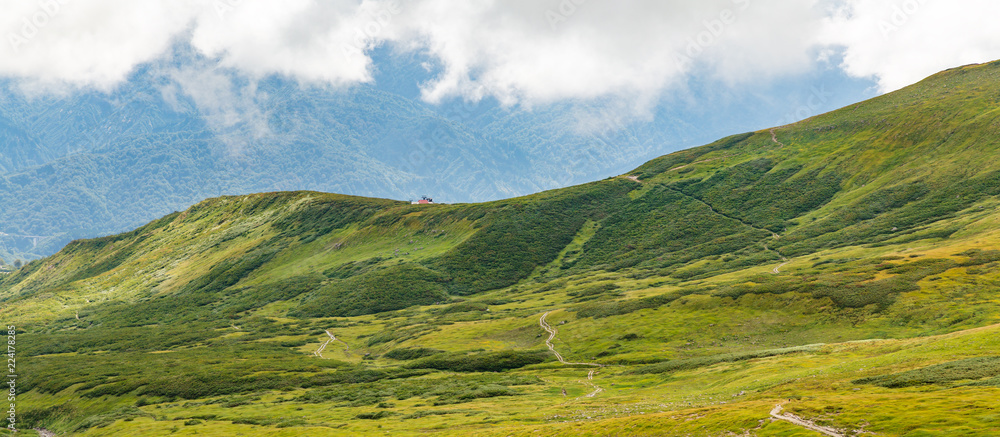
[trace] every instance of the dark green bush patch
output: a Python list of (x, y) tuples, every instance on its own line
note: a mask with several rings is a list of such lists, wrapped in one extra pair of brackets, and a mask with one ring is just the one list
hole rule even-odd
[(608, 284), (605, 284), (587, 287), (580, 290), (567, 293), (571, 297), (570, 301), (575, 302), (581, 302), (600, 299), (612, 298), (622, 295), (616, 291), (620, 289), (618, 285), (611, 283)]
[(986, 386), (996, 384), (996, 379), (1000, 374), (1000, 356), (970, 358), (933, 365), (900, 373), (863, 378), (852, 381), (856, 384), (870, 384), (890, 388), (900, 388), (914, 386), (934, 384), (943, 384), (965, 380), (980, 380), (986, 378), (994, 378), (984, 381)]
[(471, 237), (428, 265), (446, 272), (454, 279), (448, 288), (452, 294), (466, 295), (509, 286), (530, 275), (535, 268), (551, 262), (573, 239), (588, 219), (599, 219), (626, 199), (625, 194), (636, 188), (634, 182), (623, 180), (614, 180), (587, 184), (516, 199), (489, 209), (481, 221), (483, 227)]
[(583, 252), (575, 266), (579, 268), (597, 268), (614, 271), (637, 266), (670, 267), (711, 256), (731, 254), (747, 247), (757, 245), (772, 234), (767, 231), (753, 228), (735, 219), (720, 214), (701, 201), (664, 185), (654, 185), (640, 197), (617, 208), (603, 221), (594, 236), (583, 245)]
[(832, 172), (823, 173), (818, 170), (803, 171), (802, 167), (775, 168), (775, 161), (761, 158), (718, 171), (706, 180), (685, 186), (679, 186), (680, 190), (709, 204), (720, 213), (775, 232), (783, 231), (786, 221), (798, 217), (827, 203), (840, 189), (843, 177)]
[(101, 428), (109, 426), (118, 420), (129, 420), (138, 417), (154, 417), (152, 414), (144, 412), (135, 406), (126, 406), (113, 411), (109, 413), (88, 417), (81, 422), (75, 427), (74, 432), (82, 432), (91, 428)]
[(469, 312), (484, 312), (488, 310), (489, 306), (486, 302), (471, 301), (469, 302), (462, 302), (450, 305), (445, 307), (440, 310), (441, 315), (449, 314)]
[(667, 373), (685, 370), (690, 370), (722, 363), (743, 361), (797, 353), (803, 353), (812, 352), (818, 349), (820, 345), (809, 345), (794, 347), (768, 350), (722, 354), (702, 357), (671, 360), (642, 367), (629, 373), (638, 374), (654, 374)]
[(438, 354), (408, 364), (404, 367), (415, 369), (433, 369), (458, 372), (500, 372), (506, 370), (521, 368), (528, 365), (541, 363), (552, 358), (550, 353), (543, 351), (509, 351), (474, 353), (450, 353)]
[(333, 279), (345, 279), (366, 272), (370, 270), (379, 263), (386, 259), (379, 257), (375, 257), (360, 261), (348, 262), (322, 272), (325, 276)]
[(425, 348), (400, 348), (398, 349), (394, 349), (382, 355), (383, 357), (398, 360), (412, 360), (426, 357), (445, 352), (437, 349)]
[(394, 412), (385, 410), (380, 411), (361, 413), (358, 414), (354, 417), (358, 419), (369, 420), (376, 420), (392, 416), (398, 414)]
[(697, 161), (706, 154), (717, 151), (731, 149), (751, 138), (755, 134), (751, 132), (727, 137), (705, 146), (694, 148), (672, 153), (668, 155), (653, 159), (644, 164), (629, 174), (638, 176), (642, 179), (646, 179), (682, 166), (691, 164)]
[(374, 270), (342, 280), (337, 280), (307, 295), (300, 305), (290, 311), (289, 315), (296, 317), (349, 317), (376, 313), (401, 309), (417, 305), (427, 305), (445, 301), (449, 298), (444, 290), (449, 277), (411, 262)]
[(513, 396), (519, 394), (513, 387), (543, 383), (538, 377), (504, 373), (450, 375), (444, 378), (419, 378), (384, 380), (367, 383), (330, 385), (309, 391), (295, 400), (300, 402), (315, 403), (341, 402), (345, 406), (376, 406), (386, 403), (389, 399), (404, 400), (416, 397), (433, 400), (433, 405), (444, 405), (460, 403), (483, 398), (502, 396)]
[(694, 289), (681, 293), (653, 296), (644, 298), (601, 302), (589, 302), (570, 309), (570, 311), (576, 311), (577, 317), (584, 318), (600, 318), (628, 314), (639, 310), (656, 308), (670, 303), (687, 294), (693, 293)]
[[(736, 299), (746, 294), (781, 294), (791, 292), (799, 292), (811, 294), (815, 299), (828, 298), (839, 308), (861, 308), (871, 305), (876, 305), (876, 310), (880, 311), (889, 307), (899, 294), (919, 289), (917, 283), (927, 277), (937, 275), (959, 265), (950, 259), (921, 259), (915, 261), (899, 264), (884, 263), (873, 265), (868, 261), (859, 261), (864, 266), (853, 266), (850, 274), (837, 272), (799, 277), (793, 276), (762, 275), (752, 278), (752, 282), (725, 286), (718, 289), (715, 294)], [(876, 280), (871, 272), (882, 270), (895, 276)]]

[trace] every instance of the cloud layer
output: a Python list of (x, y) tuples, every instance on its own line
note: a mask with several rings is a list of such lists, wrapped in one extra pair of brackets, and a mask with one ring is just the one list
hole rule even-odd
[(851, 76), (876, 78), (882, 92), (896, 90), (945, 69), (973, 63), (980, 63), (1000, 59), (1000, 40), (997, 36), (996, 17), (1000, 16), (1000, 2), (989, 0), (895, 0), (885, 1), (863, 0), (849, 0), (837, 8), (833, 8), (828, 18), (824, 20), (818, 41), (823, 46), (844, 48), (844, 61), (841, 67)]
[(309, 84), (344, 86), (372, 81), (371, 49), (385, 43), (397, 50), (422, 53), (438, 64), (438, 74), (422, 86), (424, 99), (433, 102), (457, 96), (473, 100), (491, 96), (508, 105), (623, 96), (640, 103), (654, 101), (659, 94), (697, 74), (736, 84), (800, 73), (831, 53), (843, 53), (842, 69), (852, 76), (875, 78), (883, 91), (894, 90), (948, 67), (1000, 58), (1000, 45), (990, 20), (1000, 14), (1000, 5), (992, 0), (961, 0), (946, 2), (927, 0), (721, 0), (685, 1), (639, 0), (615, 2), (592, 0), (486, 0), (457, 2), (444, 0), (290, 0), (279, 2), (264, 0), (151, 0), (140, 2), (121, 0), (42, 0), (35, 2), (0, 0), (0, 76), (12, 77), (27, 86), (55, 89), (82, 87), (110, 89), (127, 78), (137, 66), (170, 56), (175, 45), (187, 43), (217, 67), (253, 78), (279, 74)]

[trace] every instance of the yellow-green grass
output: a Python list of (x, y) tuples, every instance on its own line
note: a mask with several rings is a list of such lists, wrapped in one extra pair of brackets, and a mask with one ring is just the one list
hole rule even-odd
[[(0, 279), (1, 317), (18, 325), (23, 379), (19, 407), (28, 422), (83, 435), (612, 435), (817, 435), (791, 423), (769, 420), (769, 410), (782, 401), (787, 412), (860, 435), (996, 435), (995, 382), (956, 380), (894, 389), (857, 381), (970, 358), (995, 356), (1000, 319), (1000, 231), (996, 89), (997, 64), (947, 71), (911, 88), (775, 130), (755, 132), (653, 160), (632, 172), (642, 183), (619, 178), (487, 204), (414, 207), (398, 202), (315, 193), (276, 193), (215, 199), (120, 236), (75, 243), (60, 253)], [(539, 318), (545, 313), (558, 334), (552, 344), (568, 361), (602, 364), (589, 382), (590, 365), (561, 365), (552, 358), (496, 373), (414, 369), (440, 362), (482, 364), (483, 357), (532, 357), (531, 351), (547, 352)], [(333, 291), (356, 297), (345, 286), (393, 285), (401, 302), (380, 302), (378, 293), (360, 294), (360, 301), (399, 309), (364, 315), (363, 305), (339, 313), (297, 314), (304, 304)], [(214, 390), (207, 395), (168, 389), (195, 378)], [(394, 360), (385, 354), (398, 348), (422, 357)], [(77, 381), (54, 394), (41, 388), (63, 380)], [(329, 342), (321, 359), (313, 353), (328, 340), (327, 330), (345, 343)], [(219, 369), (245, 370), (247, 379), (228, 379)], [(165, 366), (136, 376), (135, 368), (147, 362)], [(433, 300), (406, 294), (410, 290), (431, 291)]]

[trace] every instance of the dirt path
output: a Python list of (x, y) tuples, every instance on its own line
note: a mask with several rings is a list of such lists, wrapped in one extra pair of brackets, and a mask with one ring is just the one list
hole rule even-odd
[(774, 268), (772, 271), (773, 274), (779, 274), (781, 273), (779, 269), (790, 263), (790, 262), (787, 258), (783, 257), (782, 258), (783, 262)]
[(791, 414), (781, 414), (782, 408), (783, 410), (782, 404), (777, 404), (770, 412), (770, 416), (775, 419), (787, 421), (791, 423), (820, 433), (827, 436), (834, 437), (844, 437), (844, 435), (831, 428), (817, 425), (811, 421), (805, 420)]
[(772, 137), (772, 141), (782, 147), (786, 146), (785, 145), (777, 139), (775, 129), (771, 129), (770, 132)]
[(33, 428), (39, 435), (41, 437), (55, 437), (56, 435), (55, 433), (46, 429), (42, 428)]
[[(547, 323), (546, 318), (549, 314), (549, 311), (543, 314), (539, 320), (539, 324), (544, 330), (550, 334), (545, 343), (548, 348), (556, 357), (559, 362), (565, 365), (585, 365), (599, 367), (605, 367), (601, 364), (593, 363), (581, 363), (567, 362), (560, 353), (556, 351), (552, 342), (558, 332), (558, 330)], [(593, 377), (596, 372), (596, 369), (591, 369), (588, 374), (587, 381), (583, 383), (590, 386), (595, 390), (584, 396), (592, 398), (604, 390), (603, 388), (593, 383)]]
[[(780, 269), (791, 262), (791, 261), (782, 255), (778, 252), (770, 248), (766, 245), (763, 246), (765, 250), (773, 252), (778, 255), (782, 259), (782, 263), (777, 266), (772, 270), (772, 274), (781, 274)], [(779, 236), (775, 235), (774, 237), (775, 239), (780, 238)]]
[[(782, 262), (772, 270), (771, 274), (781, 274), (780, 269), (786, 265), (792, 263), (789, 259), (785, 257), (779, 252), (775, 250), (771, 249), (765, 244), (763, 246), (766, 251), (774, 252), (776, 254), (780, 257)], [(776, 239), (781, 238), (777, 234), (773, 234), (773, 238)]]
[(588, 372), (588, 377), (587, 384), (594, 388), (592, 392), (587, 394), (585, 397), (594, 397), (598, 394), (604, 390), (592, 382), (594, 374), (596, 373), (596, 369), (593, 369)]
[(546, 318), (550, 312), (546, 312), (541, 317), (539, 321), (540, 326), (550, 334), (545, 343), (549, 350), (553, 352), (559, 362), (566, 365), (585, 365), (599, 367), (603, 367), (603, 365), (595, 363), (580, 363), (568, 362), (556, 351), (552, 342), (558, 332), (557, 330), (546, 322)]
[(317, 357), (324, 358), (322, 355), (323, 350), (327, 347), (330, 342), (335, 340), (335, 337), (328, 332), (330, 331), (326, 331), (327, 334), (330, 338), (320, 345), (319, 347), (314, 353)]
[(330, 343), (336, 341), (341, 343), (345, 345), (345, 354), (349, 354), (350, 347), (346, 343), (341, 340), (337, 339), (329, 330), (325, 330), (325, 332), (329, 338), (329, 339), (322, 343), (314, 354), (315, 355), (323, 359), (322, 353), (329, 344)]
[(626, 178), (635, 182), (637, 182), (641, 183), (638, 176), (631, 175), (627, 175)]
[[(739, 218), (724, 214), (718, 211), (710, 204), (701, 199), (676, 189), (670, 188), (673, 191), (677, 193), (688, 197), (704, 205), (713, 213), (725, 217), (729, 219), (738, 221), (744, 225), (756, 230), (771, 233), (771, 238), (776, 241), (782, 237), (780, 235), (770, 230), (756, 226), (752, 223), (743, 220)], [(774, 253), (780, 257), (783, 262), (772, 270), (772, 274), (780, 274), (780, 268), (783, 267), (791, 262), (779, 252), (770, 248), (766, 244), (762, 244), (765, 250)]]
[[(334, 337), (333, 340), (338, 342), (344, 345), (345, 349), (343, 351), (345, 355), (349, 355), (351, 354), (350, 350), (350, 346), (347, 343), (340, 339)], [(333, 337), (333, 335), (327, 331), (326, 331), (329, 336)]]

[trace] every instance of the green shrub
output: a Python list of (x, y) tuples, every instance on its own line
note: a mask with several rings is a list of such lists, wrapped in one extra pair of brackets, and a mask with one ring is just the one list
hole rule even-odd
[(727, 137), (705, 146), (675, 152), (649, 161), (629, 174), (638, 176), (642, 179), (646, 179), (684, 165), (691, 164), (697, 161), (705, 155), (712, 152), (734, 148), (754, 136), (754, 133), (744, 133)]
[(402, 202), (342, 195), (323, 195), (312, 199), (299, 205), (294, 211), (275, 221), (272, 225), (275, 229), (279, 230), (282, 236), (287, 237), (311, 240), (352, 223), (364, 221), (376, 215), (379, 211), (391, 206), (403, 205)]
[(712, 256), (731, 254), (747, 247), (757, 245), (770, 236), (770, 232), (754, 229), (733, 218), (726, 217), (715, 212), (708, 206), (699, 200), (663, 185), (654, 185), (644, 195), (617, 208), (603, 221), (594, 236), (584, 244), (582, 254), (574, 266), (579, 269), (592, 268), (615, 270), (639, 266), (647, 266), (665, 268)]
[(1000, 357), (995, 356), (971, 358), (933, 365), (909, 371), (887, 375), (869, 377), (854, 380), (854, 384), (870, 384), (890, 388), (900, 388), (914, 386), (934, 384), (943, 384), (963, 380), (977, 380), (1000, 376)]
[(381, 411), (366, 413), (359, 413), (354, 417), (358, 419), (369, 420), (376, 420), (392, 416), (398, 414), (390, 411), (383, 410)]
[(722, 363), (731, 362), (736, 362), (769, 357), (798, 353), (812, 352), (818, 349), (820, 345), (808, 345), (803, 346), (769, 350), (722, 354), (702, 357), (672, 360), (646, 366), (639, 368), (629, 373), (636, 374), (654, 374), (667, 373), (685, 370), (690, 370)]
[(295, 317), (342, 317), (362, 315), (401, 309), (417, 305), (427, 305), (445, 301), (449, 298), (444, 290), (448, 277), (422, 266), (410, 263), (406, 263), (380, 269), (376, 269), (360, 275), (333, 282), (307, 295), (300, 304), (288, 313)]
[(639, 310), (656, 308), (670, 303), (684, 295), (682, 294), (669, 294), (636, 299), (586, 303), (569, 310), (576, 311), (577, 317), (584, 318), (600, 318), (628, 314)]
[(621, 288), (618, 285), (611, 283), (609, 284), (605, 284), (587, 287), (577, 291), (567, 293), (571, 298), (570, 300), (574, 302), (581, 302), (603, 298), (610, 298), (622, 294), (615, 292)]
[(382, 355), (383, 357), (398, 360), (412, 360), (426, 357), (444, 352), (442, 350), (427, 348), (402, 348), (398, 349), (394, 349)]
[(440, 310), (441, 315), (468, 312), (484, 312), (488, 310), (489, 306), (486, 302), (462, 302), (454, 304), (445, 307)]
[(718, 171), (706, 180), (688, 185), (677, 186), (679, 190), (705, 202), (722, 214), (777, 232), (782, 232), (786, 221), (798, 217), (827, 203), (840, 189), (842, 176), (832, 172), (823, 173), (817, 170), (803, 171), (802, 167), (774, 168), (775, 162), (769, 159), (761, 158)]
[(433, 369), (458, 372), (497, 372), (520, 368), (532, 364), (538, 364), (551, 358), (549, 353), (541, 351), (501, 351), (497, 352), (475, 353), (449, 353), (439, 354), (409, 363), (405, 367), (415, 369)]
[(537, 267), (553, 261), (572, 240), (588, 219), (598, 219), (627, 199), (624, 194), (636, 188), (633, 182), (625, 180), (614, 180), (588, 184), (506, 201), (502, 204), (485, 204), (491, 207), (481, 220), (482, 228), (473, 235), (438, 259), (430, 261), (428, 265), (446, 272), (454, 279), (448, 290), (453, 294), (466, 295), (509, 286), (528, 276)]

